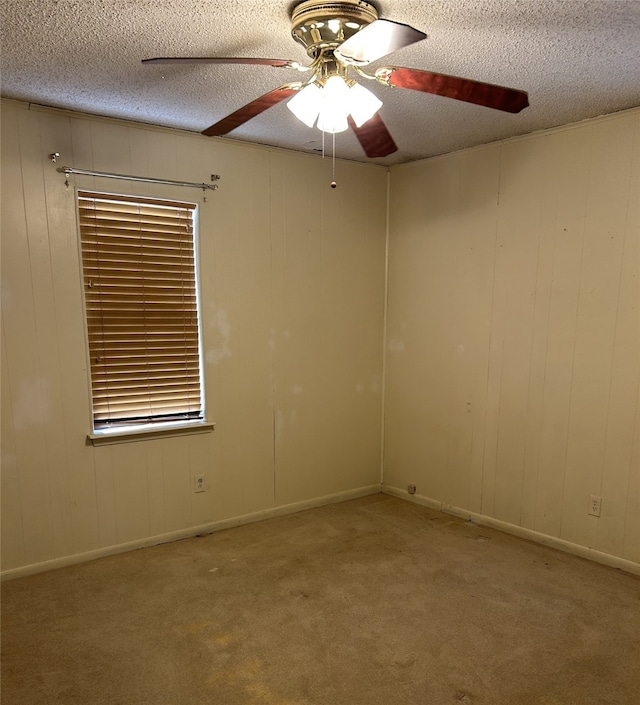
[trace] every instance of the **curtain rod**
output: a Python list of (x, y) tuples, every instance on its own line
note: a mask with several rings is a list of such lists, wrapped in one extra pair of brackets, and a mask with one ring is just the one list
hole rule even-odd
[[(63, 166), (58, 168), (57, 171), (65, 174), (68, 179), (69, 174), (74, 174), (109, 178), (151, 183), (179, 186), (187, 187), (200, 188), (204, 190), (218, 190), (218, 184), (213, 184), (189, 182), (161, 179), (156, 178), (135, 176), (81, 169)], [(215, 181), (220, 179), (220, 175), (212, 174), (210, 180)], [(52, 161), (54, 161), (52, 154)]]

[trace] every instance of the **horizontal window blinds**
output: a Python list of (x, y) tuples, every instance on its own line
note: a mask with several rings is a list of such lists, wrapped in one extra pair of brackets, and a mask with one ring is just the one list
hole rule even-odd
[(151, 200), (78, 191), (78, 200), (93, 402), (94, 426), (171, 420), (202, 417), (194, 236), (194, 205), (163, 200)]

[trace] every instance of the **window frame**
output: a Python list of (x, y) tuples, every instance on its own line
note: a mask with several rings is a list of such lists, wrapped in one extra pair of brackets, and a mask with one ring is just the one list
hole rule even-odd
[[(215, 429), (215, 424), (207, 420), (203, 330), (200, 281), (199, 212), (200, 204), (195, 201), (165, 196), (155, 196), (107, 191), (98, 188), (79, 187), (75, 188), (75, 204), (77, 224), (80, 278), (81, 283), (83, 319), (87, 365), (87, 374), (91, 432), (87, 434), (87, 442), (95, 446), (188, 434), (208, 433)], [(198, 363), (200, 414), (198, 418), (143, 422), (133, 420), (129, 423), (122, 421), (112, 424), (96, 425), (94, 406), (94, 388), (92, 374), (91, 348), (89, 341), (89, 325), (85, 273), (83, 239), (80, 222), (80, 200), (85, 193), (107, 200), (152, 205), (156, 202), (160, 205), (169, 202), (176, 204), (183, 203), (192, 213), (192, 234), (198, 345)]]

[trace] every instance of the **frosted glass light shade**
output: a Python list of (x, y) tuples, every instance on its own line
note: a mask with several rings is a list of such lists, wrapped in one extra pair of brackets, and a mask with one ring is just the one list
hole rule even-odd
[(349, 90), (351, 115), (357, 127), (361, 127), (366, 122), (379, 110), (382, 105), (382, 101), (377, 98), (371, 91), (355, 82)]
[(350, 111), (350, 91), (344, 80), (339, 76), (331, 76), (326, 82), (322, 91), (322, 103), (318, 120), (317, 127), (324, 132), (335, 133), (344, 131), (348, 129), (347, 117)]
[(345, 131), (348, 129), (347, 115), (333, 114), (328, 111), (320, 113), (317, 124), (318, 129), (324, 132), (331, 133), (337, 133)]
[(318, 116), (322, 103), (322, 91), (318, 85), (312, 83), (306, 86), (287, 102), (287, 106), (295, 116), (309, 127), (313, 127), (314, 122)]

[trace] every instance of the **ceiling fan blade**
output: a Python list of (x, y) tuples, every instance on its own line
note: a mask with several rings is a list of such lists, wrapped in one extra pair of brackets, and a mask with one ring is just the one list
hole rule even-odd
[(340, 45), (335, 53), (341, 58), (348, 62), (359, 63), (369, 63), (401, 48), (426, 38), (426, 34), (408, 25), (379, 19), (374, 21), (359, 31)]
[(357, 127), (350, 115), (348, 118), (348, 123), (363, 148), (366, 155), (371, 158), (385, 157), (397, 151), (397, 147), (392, 137), (382, 119), (378, 114), (376, 114), (360, 127)]
[(176, 65), (185, 64), (236, 64), (263, 65), (277, 67), (299, 68), (301, 66), (297, 62), (290, 60), (265, 58), (219, 57), (158, 57), (141, 60), (143, 64), (172, 64)]
[(512, 113), (518, 113), (529, 105), (527, 93), (523, 91), (463, 78), (420, 70), (401, 67), (385, 67), (376, 71), (376, 77), (380, 77), (383, 83), (393, 86), (434, 94), (468, 102)]
[(295, 94), (298, 91), (302, 84), (298, 82), (283, 85), (267, 93), (242, 107), (201, 132), (207, 136), (218, 136), (226, 134), (270, 108)]

